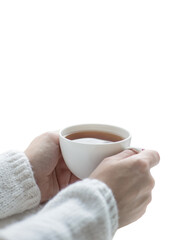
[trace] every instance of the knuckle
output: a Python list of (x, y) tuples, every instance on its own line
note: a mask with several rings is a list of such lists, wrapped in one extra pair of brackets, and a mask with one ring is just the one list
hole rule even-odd
[(150, 188), (153, 189), (155, 185), (155, 181), (152, 177), (150, 181)]
[(141, 211), (140, 216), (141, 218), (146, 212), (146, 208), (145, 208)]
[(47, 131), (47, 132), (44, 133), (44, 136), (47, 137), (51, 137), (52, 135), (52, 133)]
[(160, 160), (160, 156), (158, 152), (154, 150), (149, 150), (149, 152), (152, 158), (157, 160), (158, 163)]
[(147, 205), (152, 201), (152, 197), (151, 193), (148, 197), (147, 201)]
[(43, 134), (45, 138), (46, 139), (48, 140), (46, 141), (52, 141), (57, 144), (59, 144), (59, 139), (58, 134), (57, 134), (53, 132), (47, 131), (49, 132), (46, 132)]
[(149, 165), (147, 161), (146, 160), (141, 158), (142, 159), (137, 159), (136, 161), (136, 165), (137, 169), (141, 172), (145, 172), (149, 169)]
[(156, 151), (154, 151), (155, 155), (158, 160), (159, 162), (160, 160), (160, 154)]

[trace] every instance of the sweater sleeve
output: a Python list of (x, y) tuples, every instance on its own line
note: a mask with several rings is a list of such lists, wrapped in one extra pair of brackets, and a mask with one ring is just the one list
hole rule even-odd
[(26, 210), (31, 209), (38, 205), (40, 201), (41, 196), (40, 191), (35, 181), (31, 167), (28, 159), (24, 153), (20, 152), (12, 151), (8, 152), (0, 155), (0, 219), (19, 213), (23, 212)]
[(116, 203), (111, 190), (103, 183), (97, 180), (88, 179), (75, 183), (63, 190), (58, 194), (37, 214), (18, 223), (12, 225), (0, 231), (0, 240), (11, 240), (15, 239), (24, 240), (44, 240), (42, 239), (51, 240), (59, 240), (63, 239), (72, 240), (111, 240), (118, 226), (118, 213)]

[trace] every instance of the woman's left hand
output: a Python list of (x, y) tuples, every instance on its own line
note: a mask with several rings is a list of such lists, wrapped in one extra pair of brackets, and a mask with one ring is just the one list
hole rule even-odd
[(66, 165), (62, 156), (59, 144), (59, 135), (54, 132), (47, 132), (35, 138), (26, 150), (25, 153), (29, 160), (33, 171), (36, 182), (41, 192), (41, 203), (48, 200), (57, 194), (60, 190), (64, 188), (70, 184), (75, 182), (79, 180), (75, 175), (73, 175)]

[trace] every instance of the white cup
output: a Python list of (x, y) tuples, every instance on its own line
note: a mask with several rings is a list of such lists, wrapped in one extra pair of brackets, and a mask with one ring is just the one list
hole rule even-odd
[[(76, 176), (81, 179), (87, 178), (103, 159), (110, 156), (118, 153), (126, 149), (130, 146), (131, 138), (129, 131), (119, 127), (109, 125), (97, 124), (83, 124), (81, 125), (77, 125), (65, 128), (60, 131), (59, 135), (61, 151), (66, 164), (71, 171)], [(121, 136), (123, 140), (115, 142), (101, 143), (79, 142), (76, 142), (65, 137), (73, 133), (85, 131), (97, 131), (106, 132)]]

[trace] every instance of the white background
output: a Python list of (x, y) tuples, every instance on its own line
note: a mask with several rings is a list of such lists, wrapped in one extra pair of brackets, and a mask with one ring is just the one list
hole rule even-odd
[(130, 130), (132, 137), (132, 145), (159, 151), (161, 158), (160, 164), (151, 171), (157, 183), (153, 192), (153, 200), (144, 216), (136, 222), (119, 230), (113, 240), (136, 239), (156, 240), (165, 239), (189, 239), (190, 189), (190, 153), (189, 141), (190, 137), (189, 97), (190, 63), (190, 10), (189, 1), (181, 0), (166, 0), (154, 1), (150, 0), (116, 1), (93, 0), (83, 1), (38, 1), (18, 1), (1, 0), (0, 5), (0, 153), (9, 149), (24, 150), (34, 137), (48, 130), (56, 130), (71, 125), (81, 123), (106, 123), (120, 126)]

